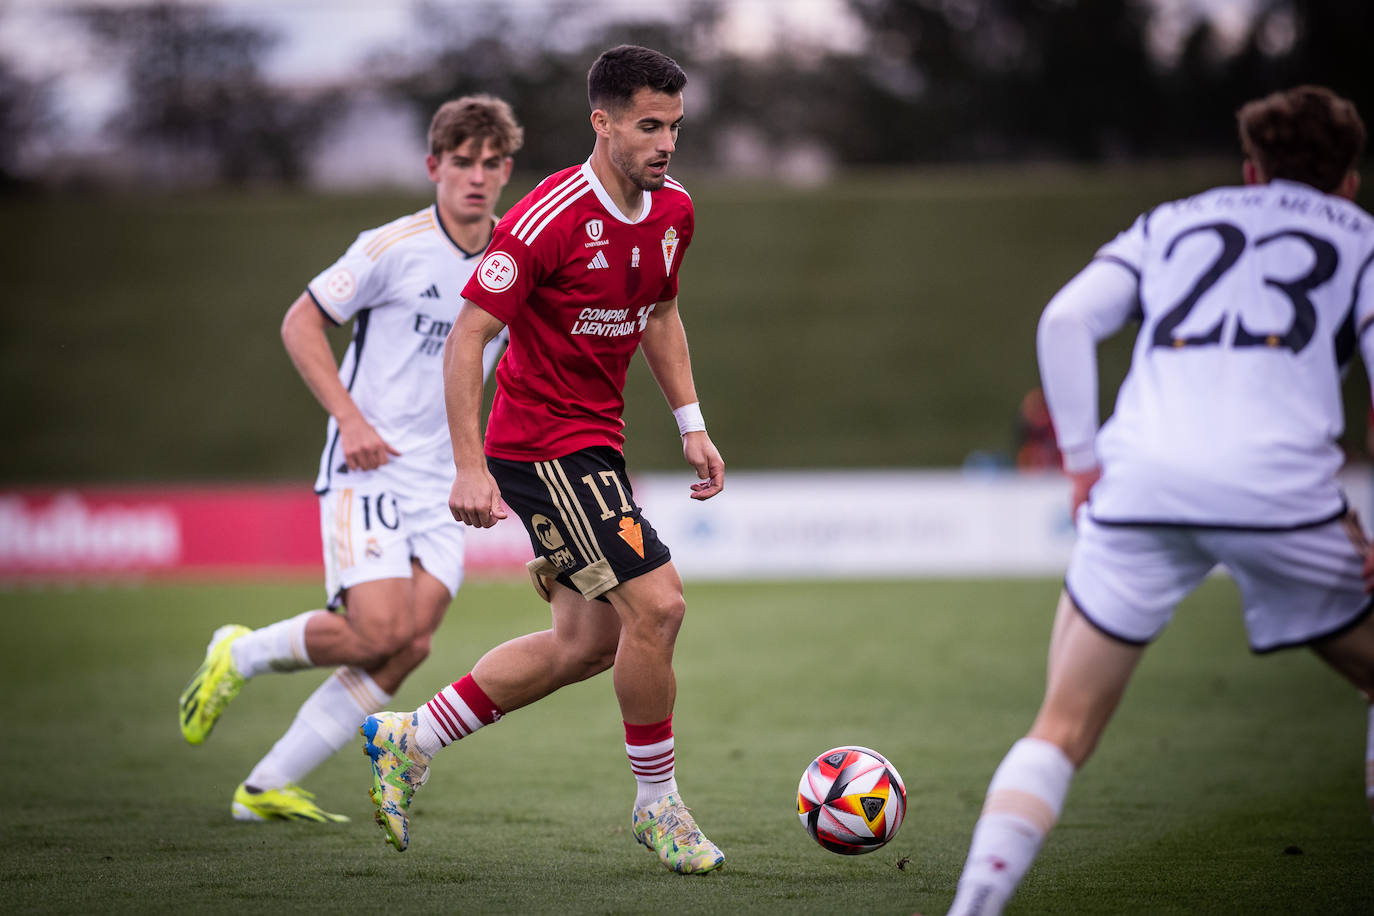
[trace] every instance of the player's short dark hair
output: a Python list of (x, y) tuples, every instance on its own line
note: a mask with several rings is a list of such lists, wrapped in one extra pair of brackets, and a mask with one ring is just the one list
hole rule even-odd
[(1355, 169), (1365, 143), (1365, 127), (1354, 105), (1325, 87), (1304, 84), (1248, 102), (1236, 114), (1244, 156), (1256, 165), (1265, 179), (1284, 179), (1305, 183), (1327, 193), (1335, 192), (1349, 171)]
[(637, 90), (645, 88), (673, 96), (681, 92), (687, 81), (686, 74), (673, 59), (655, 50), (633, 45), (621, 45), (604, 51), (588, 71), (588, 99), (593, 110), (599, 108), (609, 111), (619, 111), (629, 103)]
[(430, 153), (437, 156), (460, 147), (470, 139), (481, 141), (490, 140), (494, 149), (503, 156), (511, 156), (523, 146), (523, 128), (519, 125), (509, 104), (491, 95), (479, 94), (448, 101), (441, 105), (432, 118), (428, 134)]

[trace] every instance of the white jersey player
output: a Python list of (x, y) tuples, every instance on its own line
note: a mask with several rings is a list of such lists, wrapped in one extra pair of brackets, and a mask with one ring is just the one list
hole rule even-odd
[[(303, 705), (287, 731), (235, 791), (230, 810), (237, 820), (347, 820), (320, 808), (298, 782), (351, 739), (366, 716), (384, 707), (409, 673), (427, 656), (431, 639), (463, 578), (463, 532), (446, 505), (454, 473), (443, 394), (443, 345), (461, 304), (461, 293), (492, 237), (497, 202), (524, 136), (507, 104), (487, 95), (446, 102), (431, 120), (426, 168), (437, 189), (434, 205), (361, 234), (342, 258), (315, 278), (288, 311), (282, 326), (283, 343), (306, 384), (329, 414), (327, 438), (315, 484), (320, 497), (328, 608), (347, 607), (346, 616), (316, 609), (255, 630), (231, 624), (215, 631), (201, 666), (180, 698), (181, 727), (188, 742), (199, 745), (246, 680), (260, 673), (314, 667), (336, 669)], [(325, 330), (352, 321), (354, 334), (341, 365), (335, 363)], [(483, 357), (488, 374), (499, 357), (503, 341), (494, 341)]]
[[(1374, 364), (1374, 220), (1353, 203), (1365, 130), (1353, 105), (1322, 88), (1309, 85), (1251, 102), (1238, 112), (1245, 186), (1219, 188), (1150, 210), (1111, 243), (1048, 304), (1037, 338), (1041, 375), (1072, 489), (1078, 532), (1051, 638), (1046, 696), (1029, 734), (1014, 745), (993, 776), (950, 913), (967, 916), (1001, 913), (1060, 813), (1072, 776), (1093, 751), (1142, 653), (1168, 623), (1177, 603), (1220, 565), (1239, 585), (1251, 648), (1257, 652), (1308, 645), (1374, 701), (1374, 567), (1367, 542), (1335, 479), (1342, 462), (1341, 374), (1358, 345), (1367, 366)], [(1111, 417), (1099, 432), (1095, 346), (1133, 318), (1141, 322), (1130, 368)], [(1367, 758), (1374, 780), (1374, 716), (1371, 712)]]
[[(315, 488), (320, 497), (329, 607), (338, 607), (343, 591), (361, 582), (390, 577), (408, 578), (412, 558), (455, 593), (462, 579), (462, 531), (436, 493), (452, 484), (453, 464), (443, 397), (436, 397), (436, 383), (442, 388), (442, 357), (445, 339), (457, 315), (463, 289), (486, 249), (470, 252), (447, 234), (436, 204), (361, 235), (341, 259), (310, 282), (307, 294), (326, 319), (337, 325), (354, 320), (353, 336), (337, 375), (363, 419), (388, 446), (389, 461), (372, 469), (349, 466), (338, 419), (331, 415)], [(484, 351), (484, 373), (489, 376), (508, 339), (503, 334)]]

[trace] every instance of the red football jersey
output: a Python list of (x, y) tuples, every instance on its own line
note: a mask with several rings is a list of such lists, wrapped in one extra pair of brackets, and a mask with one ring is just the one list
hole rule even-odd
[(677, 297), (679, 268), (694, 231), (692, 199), (671, 177), (660, 191), (646, 192), (640, 217), (631, 223), (617, 208), (587, 162), (549, 176), (501, 219), (483, 259), (462, 294), (507, 325), (511, 342), (496, 371), (497, 389), (486, 431), (485, 450), (489, 456), (521, 461), (543, 461), (598, 444), (623, 450), (623, 393), (628, 367), (655, 304)]

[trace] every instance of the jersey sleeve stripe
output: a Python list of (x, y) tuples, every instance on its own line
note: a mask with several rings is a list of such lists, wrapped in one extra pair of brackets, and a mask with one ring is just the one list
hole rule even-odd
[(590, 185), (584, 184), (581, 188), (549, 213), (523, 240), (528, 247), (548, 224), (575, 201), (591, 191)]
[(385, 229), (369, 242), (364, 251), (375, 260), (382, 250), (394, 243), (397, 238), (414, 234), (415, 231), (433, 227), (433, 219), (430, 211), (426, 210)]
[(434, 226), (431, 222), (430, 224), (418, 226), (405, 233), (394, 236), (384, 245), (380, 248), (368, 254), (374, 262), (378, 260), (384, 252), (394, 245), (411, 237), (434, 231)]
[(1096, 255), (1093, 260), (1113, 263), (1118, 265), (1130, 272), (1138, 282), (1141, 278), (1141, 270), (1120, 257), (1113, 255)]
[(545, 207), (553, 205), (572, 187), (584, 179), (580, 172), (575, 172), (548, 192), (543, 198), (533, 204), (520, 218), (512, 229), (512, 234), (520, 236), (537, 217)]
[(529, 246), (549, 222), (581, 196), (589, 192), (591, 186), (578, 175), (579, 181), (561, 192), (557, 198), (551, 197), (540, 203), (537, 208), (538, 212), (534, 219), (521, 230), (516, 232), (516, 237)]
[(342, 326), (343, 320), (324, 305), (311, 289), (307, 287), (306, 291), (317, 308), (322, 313), (326, 319), (336, 326)]
[(676, 180), (670, 177), (665, 180), (665, 185), (679, 192), (691, 199), (691, 195), (686, 190), (684, 186)]

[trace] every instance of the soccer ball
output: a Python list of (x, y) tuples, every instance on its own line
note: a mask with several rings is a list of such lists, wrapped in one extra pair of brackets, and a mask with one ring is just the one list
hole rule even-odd
[(802, 825), (816, 842), (829, 851), (844, 855), (855, 855), (875, 851), (889, 842), (896, 834), (904, 818), (906, 803), (904, 784), (896, 769), (878, 752), (859, 746), (842, 746), (825, 751), (809, 764), (802, 775), (798, 790), (798, 812)]

